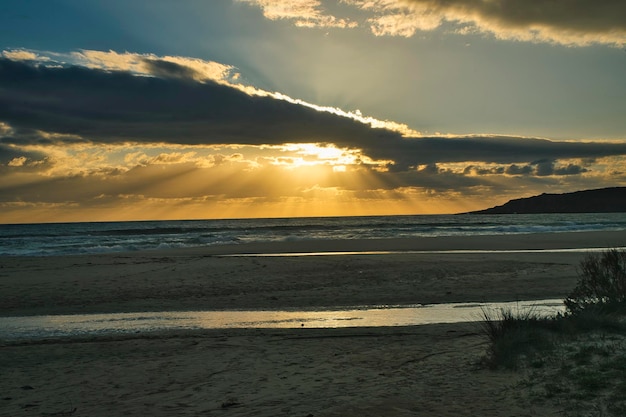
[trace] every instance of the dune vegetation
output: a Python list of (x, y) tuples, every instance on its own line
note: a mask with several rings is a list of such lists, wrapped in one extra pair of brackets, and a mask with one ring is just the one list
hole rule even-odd
[(626, 250), (609, 249), (600, 253), (589, 253), (579, 264), (577, 285), (564, 300), (565, 312), (550, 316), (541, 315), (532, 310), (502, 310), (495, 312), (483, 311), (482, 331), (488, 340), (488, 350), (483, 362), (488, 368), (517, 370), (525, 373), (523, 394), (532, 402), (554, 401), (566, 416), (626, 416)]

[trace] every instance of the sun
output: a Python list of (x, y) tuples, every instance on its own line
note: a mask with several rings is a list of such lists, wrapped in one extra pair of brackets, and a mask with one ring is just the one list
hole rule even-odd
[(318, 165), (332, 166), (334, 172), (345, 172), (348, 166), (358, 164), (360, 156), (360, 151), (358, 150), (343, 148), (339, 148), (332, 144), (310, 143), (289, 143), (279, 147), (279, 150), (285, 155), (290, 157), (282, 159), (282, 165), (290, 166), (294, 168), (308, 166), (320, 166)]

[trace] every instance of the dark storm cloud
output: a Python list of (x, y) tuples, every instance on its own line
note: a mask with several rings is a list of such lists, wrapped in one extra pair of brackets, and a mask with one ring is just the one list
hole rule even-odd
[(77, 136), (65, 135), (46, 135), (44, 132), (33, 129), (25, 128), (15, 128), (8, 134), (4, 135), (0, 132), (0, 144), (11, 145), (46, 145), (63, 143), (67, 144), (78, 143), (85, 143), (86, 141)]
[(572, 158), (593, 158), (614, 155), (621, 155), (626, 154), (626, 144), (622, 143), (594, 142), (558, 142), (541, 139), (498, 136), (470, 136), (461, 138), (449, 138), (429, 137), (396, 140), (393, 148), (387, 148), (383, 146), (373, 147), (370, 151), (370, 156), (381, 159), (391, 159), (395, 161), (397, 170), (403, 170), (414, 165), (435, 163), (475, 161), (505, 164), (544, 160), (552, 160)]
[[(501, 37), (508, 38), (507, 29), (521, 29), (538, 38), (545, 37), (553, 41), (580, 43), (594, 42), (622, 44), (626, 39), (626, 3), (622, 0), (466, 0), (399, 0), (399, 4), (414, 6), (418, 12), (434, 15), (440, 15), (447, 20), (473, 23), (478, 29), (492, 32)], [(578, 41), (570, 36), (578, 34), (580, 36), (589, 35), (586, 39), (581, 37)]]
[(482, 180), (478, 178), (465, 175), (465, 173), (456, 173), (451, 170), (442, 168), (433, 163), (416, 170), (390, 174), (388, 173), (382, 173), (386, 178), (393, 177), (392, 182), (393, 186), (389, 188), (392, 189), (398, 187), (417, 187), (440, 191), (455, 189), (465, 189), (483, 184)]
[(533, 169), (532, 166), (528, 165), (519, 166), (515, 164), (513, 164), (506, 168), (505, 173), (509, 175), (529, 175), (533, 173)]
[[(370, 158), (392, 161), (391, 170), (402, 171), (424, 165), (451, 162), (485, 162), (509, 164), (569, 158), (592, 158), (626, 154), (626, 144), (594, 142), (557, 142), (541, 139), (495, 136), (472, 136), (451, 138), (435, 137), (405, 138), (393, 131), (374, 128), (349, 118), (270, 97), (251, 96), (233, 87), (210, 82), (193, 82), (194, 71), (173, 63), (150, 60), (151, 69), (161, 77), (136, 76), (129, 73), (74, 67), (47, 67), (0, 59), (0, 121), (12, 127), (11, 135), (0, 139), (0, 143), (21, 145), (86, 141), (105, 144), (126, 142), (183, 144), (188, 145), (235, 144), (262, 145), (315, 142), (333, 143), (340, 147), (360, 149)], [(54, 137), (40, 132), (55, 133)]]
[(199, 75), (197, 71), (191, 68), (168, 61), (156, 59), (143, 59), (144, 64), (146, 65), (146, 69), (152, 74), (158, 77), (171, 78), (176, 78), (186, 80), (195, 80)]
[[(0, 119), (13, 127), (35, 129), (51, 132), (79, 135), (95, 142), (108, 143), (130, 141), (193, 144), (216, 144), (227, 143), (250, 144), (279, 144), (290, 141), (301, 142), (332, 141), (345, 137), (374, 136), (372, 129), (362, 123), (268, 97), (250, 96), (234, 88), (210, 82), (205, 83), (189, 82), (189, 79), (136, 76), (122, 72), (111, 72), (77, 67), (59, 68), (34, 67), (2, 58), (0, 62)], [(168, 76), (185, 74), (176, 64), (152, 62), (152, 66)]]
[(434, 0), (410, 0), (415, 3), (429, 4), (435, 8), (459, 8), (486, 18), (497, 20), (509, 25), (529, 27), (535, 25), (544, 25), (557, 27), (563, 29), (598, 32), (610, 32), (616, 29), (626, 29), (626, 3), (622, 0), (488, 0), (448, 0), (444, 1)]
[(570, 163), (566, 165), (559, 166), (555, 160), (541, 160), (522, 165), (512, 164), (508, 166), (483, 167), (472, 165), (467, 166), (463, 172), (467, 175), (500, 175), (504, 174), (514, 176), (559, 176), (578, 175), (589, 171), (585, 167)]
[(554, 160), (541, 160), (541, 161), (532, 162), (531, 166), (534, 166), (535, 170), (535, 174), (538, 176), (548, 176), (557, 175), (561, 176), (570, 175), (577, 175), (582, 173), (587, 172), (587, 169), (578, 165), (573, 164), (569, 164), (566, 166), (557, 167)]
[(504, 174), (506, 168), (501, 166), (497, 167), (489, 167), (487, 168), (473, 165), (469, 165), (462, 171), (466, 175), (480, 175), (478, 176), (485, 175), (499, 175)]

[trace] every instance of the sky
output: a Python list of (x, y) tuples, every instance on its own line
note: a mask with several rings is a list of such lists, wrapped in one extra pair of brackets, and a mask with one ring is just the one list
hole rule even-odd
[(19, 0), (0, 3), (0, 223), (416, 214), (458, 213), (486, 208), (527, 196), (626, 185), (626, 2), (620, 0), (79, 0)]

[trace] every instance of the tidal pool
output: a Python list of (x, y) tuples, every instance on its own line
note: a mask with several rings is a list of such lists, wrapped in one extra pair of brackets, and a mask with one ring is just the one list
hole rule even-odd
[(400, 306), (368, 306), (298, 311), (294, 310), (214, 311), (184, 311), (90, 314), (56, 315), (12, 317), (0, 317), (0, 339), (9, 340), (34, 339), (58, 337), (144, 333), (173, 330), (224, 329), (229, 328), (302, 328), (380, 327), (407, 326), (442, 323), (468, 322), (484, 320), (484, 312), (495, 314), (502, 309), (523, 312), (532, 309), (533, 314), (544, 315), (552, 315), (565, 311), (562, 300), (551, 299), (498, 303), (460, 303)]

